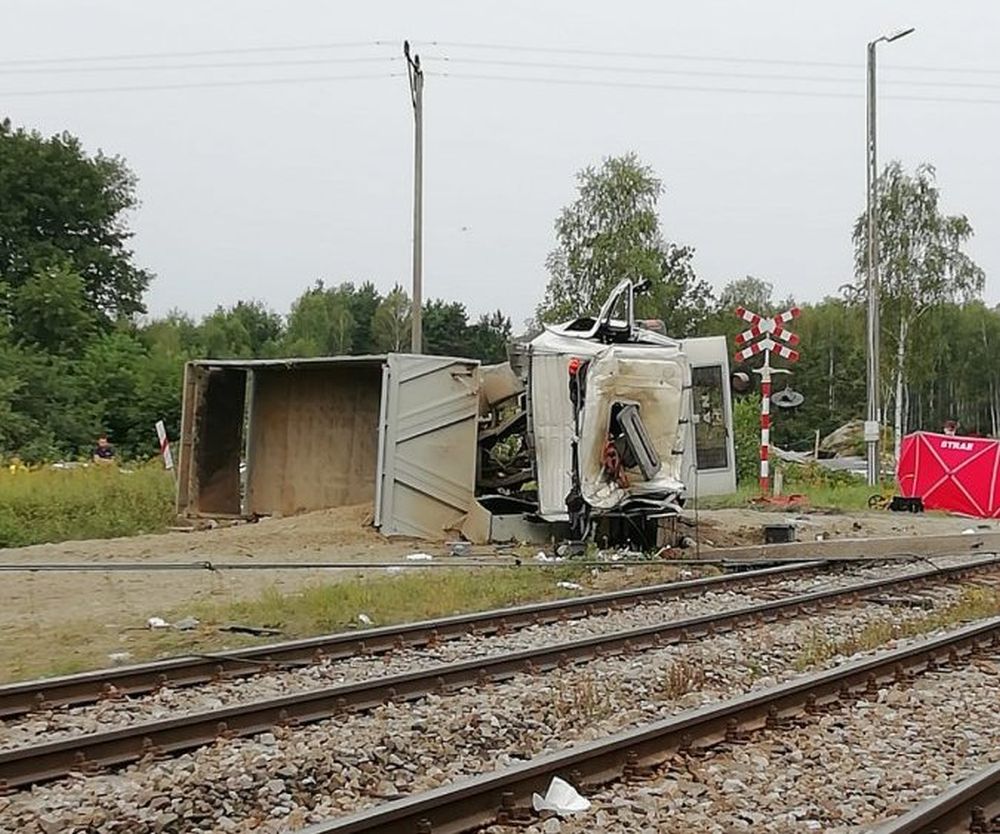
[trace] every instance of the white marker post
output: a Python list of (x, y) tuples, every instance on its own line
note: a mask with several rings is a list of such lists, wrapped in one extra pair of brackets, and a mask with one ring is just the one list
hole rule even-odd
[(156, 432), (159, 440), (160, 451), (165, 469), (173, 471), (174, 467), (169, 441), (164, 422), (160, 420), (155, 423)]

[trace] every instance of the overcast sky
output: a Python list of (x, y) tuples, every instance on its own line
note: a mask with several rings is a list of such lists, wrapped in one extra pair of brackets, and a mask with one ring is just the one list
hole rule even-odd
[[(574, 196), (574, 172), (609, 155), (635, 150), (664, 180), (661, 223), (668, 239), (697, 247), (696, 270), (716, 287), (748, 273), (771, 281), (779, 295), (816, 300), (852, 279), (850, 229), (864, 203), (865, 43), (904, 25), (918, 28), (911, 37), (879, 48), (880, 159), (936, 165), (945, 209), (967, 213), (977, 233), (970, 251), (987, 272), (986, 299), (1000, 300), (1000, 178), (996, 162), (1000, 120), (1000, 3), (927, 0), (847, 0), (823, 4), (789, 0), (613, 3), (602, 0), (470, 2), (363, 2), (204, 0), (5, 0), (0, 9), (0, 114), (45, 133), (69, 130), (90, 148), (124, 156), (138, 176), (141, 207), (133, 218), (137, 261), (157, 274), (147, 300), (152, 314), (176, 307), (197, 315), (240, 299), (259, 298), (281, 312), (312, 281), (373, 280), (381, 289), (410, 281), (412, 117), (399, 42), (412, 39), (425, 60), (425, 296), (463, 301), (474, 315), (500, 306), (520, 323), (542, 298), (555, 215)], [(317, 78), (338, 80), (82, 93), (79, 89)], [(192, 52), (207, 54), (84, 63), (14, 63), (10, 61)], [(538, 79), (587, 80), (580, 86)], [(263, 50), (323, 44), (330, 48)]]

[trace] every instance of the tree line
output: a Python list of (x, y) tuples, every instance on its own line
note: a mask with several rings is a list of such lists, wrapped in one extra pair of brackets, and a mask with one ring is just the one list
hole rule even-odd
[[(125, 455), (142, 456), (155, 452), (154, 420), (164, 419), (174, 437), (178, 430), (183, 363), (192, 358), (256, 358), (379, 353), (409, 349), (411, 301), (400, 285), (383, 294), (372, 282), (314, 283), (281, 315), (256, 300), (241, 301), (196, 320), (179, 310), (159, 318), (146, 317), (143, 299), (153, 275), (135, 265), (127, 216), (137, 206), (136, 179), (122, 158), (86, 152), (77, 138), (65, 133), (47, 137), (0, 120), (0, 454), (36, 461), (86, 454), (96, 434), (105, 430)], [(996, 435), (1000, 430), (1000, 373), (993, 357), (1000, 340), (1000, 312), (980, 301), (984, 274), (962, 250), (973, 231), (967, 217), (942, 215), (933, 168), (923, 165), (910, 174), (892, 162), (880, 179), (883, 398), (888, 422), (901, 433), (916, 428), (936, 429), (952, 418), (967, 430)], [(657, 213), (665, 188), (654, 172), (631, 153), (580, 171), (577, 197), (555, 221), (556, 246), (546, 261), (550, 279), (528, 332), (544, 323), (595, 312), (611, 287), (624, 277), (649, 283), (638, 303), (640, 316), (662, 320), (670, 336), (725, 335), (730, 339), (743, 327), (731, 312), (738, 303), (765, 313), (793, 304), (794, 298), (775, 299), (771, 283), (751, 275), (728, 282), (718, 293), (695, 272), (693, 248), (666, 238)], [(861, 217), (853, 230), (858, 266), (839, 296), (800, 304), (801, 359), (787, 380), (806, 397), (804, 405), (776, 416), (773, 441), (788, 448), (810, 449), (816, 429), (824, 434), (865, 412), (864, 263), (866, 225)], [(499, 310), (472, 320), (461, 301), (431, 300), (422, 309), (425, 351), (501, 362), (514, 332), (510, 318)]]
[[(183, 363), (192, 358), (258, 358), (378, 353), (409, 350), (411, 299), (399, 285), (383, 294), (370, 282), (326, 285), (320, 280), (303, 292), (285, 316), (252, 299), (221, 308), (197, 321), (179, 310), (160, 318), (147, 318), (143, 297), (153, 276), (135, 265), (125, 216), (137, 206), (135, 177), (121, 158), (87, 154), (78, 139), (66, 133), (47, 138), (0, 120), (0, 453), (30, 462), (86, 455), (98, 434), (105, 431), (122, 454), (142, 457), (156, 452), (155, 420), (164, 419), (173, 437), (178, 434)], [(462, 302), (431, 300), (423, 306), (424, 350), (430, 353), (466, 356), (489, 362), (503, 361), (512, 331), (511, 319), (499, 310), (472, 320)]]

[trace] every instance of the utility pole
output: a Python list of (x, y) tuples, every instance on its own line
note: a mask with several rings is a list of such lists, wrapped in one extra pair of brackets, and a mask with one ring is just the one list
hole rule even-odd
[(912, 33), (915, 28), (907, 28), (877, 39), (867, 44), (867, 166), (866, 170), (867, 200), (866, 212), (867, 226), (867, 271), (866, 282), (867, 304), (866, 339), (867, 379), (867, 410), (864, 431), (866, 446), (866, 473), (868, 486), (876, 486), (880, 477), (880, 436), (881, 424), (880, 395), (880, 344), (878, 252), (878, 183), (876, 105), (876, 48), (879, 42), (891, 43)]
[(866, 444), (866, 477), (868, 486), (877, 485), (879, 478), (880, 445), (879, 364), (879, 325), (877, 265), (877, 195), (876, 110), (876, 40), (867, 46), (867, 166), (866, 170), (867, 216), (867, 270), (866, 283), (867, 305), (866, 336), (867, 382), (867, 409), (864, 433)]
[(411, 54), (409, 42), (404, 40), (403, 52), (407, 65), (412, 104), (414, 112), (414, 191), (413, 214), (412, 267), (411, 352), (418, 354), (422, 353), (422, 213), (423, 179), (423, 87), (424, 77), (421, 67), (419, 55)]

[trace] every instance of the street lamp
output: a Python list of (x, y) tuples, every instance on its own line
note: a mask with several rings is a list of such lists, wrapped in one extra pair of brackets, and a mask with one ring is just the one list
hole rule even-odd
[(879, 42), (892, 43), (916, 31), (911, 27), (878, 38), (867, 44), (867, 238), (868, 242), (866, 287), (867, 293), (867, 417), (864, 429), (866, 445), (866, 472), (868, 486), (877, 485), (880, 472), (879, 446), (881, 418), (879, 400), (879, 333), (878, 270), (878, 219), (877, 215), (878, 193), (878, 176), (876, 146), (876, 47)]

